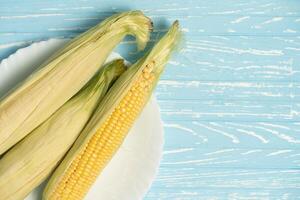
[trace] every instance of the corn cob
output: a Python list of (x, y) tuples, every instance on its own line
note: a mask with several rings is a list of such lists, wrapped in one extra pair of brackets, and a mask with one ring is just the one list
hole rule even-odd
[(147, 42), (149, 37), (149, 31), (151, 28), (151, 21), (139, 11), (132, 11), (112, 16), (72, 41), (59, 51), (43, 64), (42, 68), (31, 76), (21, 85), (4, 98), (0, 103), (0, 155), (19, 141), (44, 121), (68, 100), (84, 86), (100, 67), (114, 47), (128, 34), (136, 36), (139, 49), (143, 49)]
[(47, 185), (43, 195), (43, 200), (79, 200), (83, 198), (98, 175), (108, 163), (123, 141), (138, 115), (139, 115), (150, 96), (178, 39), (179, 33), (177, 20), (166, 35), (158, 42), (150, 53), (141, 59), (127, 70), (116, 82), (105, 97), (80, 135), (62, 162), (55, 171)]
[(0, 200), (13, 200), (22, 199), (45, 179), (51, 172), (69, 149), (76, 139), (91, 115), (99, 101), (105, 94), (110, 86), (120, 74), (125, 71), (125, 66), (122, 60), (116, 60), (106, 66), (77, 94), (56, 111), (55, 113), (21, 141), (6, 153), (0, 161)]

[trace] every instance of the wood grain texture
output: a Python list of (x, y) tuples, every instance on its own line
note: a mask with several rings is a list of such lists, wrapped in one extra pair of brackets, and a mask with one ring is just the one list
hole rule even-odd
[[(86, 30), (111, 14), (125, 10), (140, 9), (153, 19), (155, 27), (150, 46), (164, 33), (171, 22), (176, 19), (180, 21), (184, 35), (184, 40), (179, 51), (169, 64), (156, 91), (165, 125), (165, 135), (166, 141), (164, 155), (159, 174), (145, 200), (162, 200), (243, 199), (247, 200), (264, 199), (300, 199), (300, 60), (300, 2), (296, 0), (231, 0), (217, 1), (189, 0), (183, 2), (179, 0), (130, 1), (86, 0), (48, 0), (44, 1), (34, 0), (23, 1), (19, 0), (0, 1), (0, 60), (19, 49), (34, 42), (51, 38), (71, 38)], [(132, 38), (128, 38), (116, 49), (133, 63), (142, 53), (136, 51)]]

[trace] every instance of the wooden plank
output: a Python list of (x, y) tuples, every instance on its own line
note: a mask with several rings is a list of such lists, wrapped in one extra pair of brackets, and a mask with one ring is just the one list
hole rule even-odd
[(252, 15), (278, 15), (283, 14), (288, 16), (299, 15), (300, 13), (299, 2), (296, 0), (289, 0), (285, 1), (277, 0), (262, 0), (258, 1), (254, 0), (225, 0), (221, 3), (217, 0), (208, 1), (198, 0), (188, 0), (184, 1), (184, 5), (182, 6), (180, 1), (169, 0), (159, 1), (161, 0), (147, 1), (127, 1), (117, 0), (113, 1), (105, 0), (80, 0), (76, 1), (70, 0), (66, 0), (62, 2), (59, 0), (45, 1), (33, 0), (27, 1), (11, 0), (0, 6), (0, 13), (9, 12), (18, 13), (22, 12), (38, 13), (40, 12), (45, 13), (54, 11), (59, 12), (61, 11), (74, 13), (79, 12), (90, 12), (94, 10), (102, 12), (112, 9), (116, 11), (134, 9), (140, 9), (162, 15), (166, 15), (170, 16), (178, 14), (184, 14), (188, 12), (192, 15), (239, 15), (243, 14)]
[[(260, 169), (259, 171), (255, 170), (247, 169), (214, 169), (216, 168), (194, 170), (194, 168), (176, 168), (172, 169), (168, 168), (167, 169), (162, 166), (161, 174), (157, 180), (163, 182), (163, 185), (168, 188), (173, 187), (178, 187), (182, 186), (187, 187), (196, 187), (206, 189), (210, 188), (239, 189), (255, 189), (259, 190), (260, 186), (264, 185), (264, 189), (282, 189), (287, 188), (298, 190), (300, 186), (299, 181), (299, 177), (295, 176), (295, 175), (299, 174), (299, 169)], [(174, 174), (175, 171), (178, 175), (176, 177)]]
[(246, 101), (239, 100), (235, 101), (231, 100), (225, 100), (221, 99), (219, 100), (205, 100), (201, 101), (187, 100), (160, 100), (159, 103), (161, 107), (161, 112), (162, 116), (165, 121), (172, 120), (184, 121), (186, 120), (215, 121), (261, 121), (265, 122), (276, 121), (283, 121), (287, 122), (292, 121), (299, 121), (300, 113), (300, 105), (292, 102), (271, 102), (245, 100)]
[[(210, 122), (200, 121), (166, 121), (164, 126), (165, 130), (166, 143), (165, 146), (167, 150), (171, 150), (179, 148), (187, 149), (191, 148), (197, 151), (205, 152), (205, 149), (227, 149), (234, 148), (244, 150), (253, 149), (272, 150), (281, 149), (300, 150), (300, 122), (243, 122), (239, 121), (235, 122), (230, 121), (224, 122), (208, 121)], [(198, 153), (194, 155), (198, 156)]]
[(197, 188), (180, 188), (154, 188), (158, 193), (150, 193), (143, 199), (148, 200), (166, 199), (187, 200), (221, 200), (225, 199), (244, 200), (265, 200), (274, 199), (287, 200), (291, 199), (295, 200), (299, 200), (299, 196), (297, 190), (288, 189), (268, 190), (264, 190), (263, 188), (250, 190), (248, 189), (245, 190), (241, 189), (231, 190), (211, 189), (203, 188), (205, 189)]
[(182, 148), (176, 148), (172, 147), (172, 150), (168, 150), (168, 148), (166, 148), (163, 160), (160, 166), (167, 169), (173, 169), (192, 168), (196, 171), (200, 171), (203, 169), (258, 169), (299, 169), (300, 163), (300, 149), (280, 149), (249, 148), (220, 148), (208, 148), (207, 145), (203, 145), (203, 147), (193, 148), (194, 147)]
[[(299, 47), (300, 41), (300, 37), (291, 37), (287, 38), (283, 37), (231, 36), (224, 37), (208, 36), (187, 36), (188, 41), (183, 45), (179, 56), (174, 56), (162, 78), (169, 80), (174, 80), (213, 81), (253, 81), (258, 82), (262, 81), (275, 82), (299, 82), (300, 78), (300, 52)], [(38, 34), (28, 35), (24, 34), (0, 35), (0, 41), (3, 41), (0, 45), (0, 54), (7, 56), (7, 53), (20, 47), (19, 43), (44, 39), (48, 37), (64, 37), (69, 34), (66, 32), (62, 34), (46, 35), (42, 37)], [(124, 43), (124, 47), (120, 47), (119, 51), (126, 54), (128, 47), (130, 51), (130, 57), (130, 61), (136, 60), (141, 54), (136, 53), (135, 44), (131, 42), (129, 43)], [(153, 35), (152, 39), (155, 40), (157, 36)], [(132, 39), (126, 41), (132, 41)]]
[[(300, 25), (300, 17), (290, 16), (217, 16), (213, 15), (201, 16), (177, 15), (166, 18), (162, 18), (162, 15), (157, 15), (149, 14), (157, 28), (164, 30), (170, 24), (177, 19), (181, 24), (185, 33), (195, 35), (251, 35), (294, 36), (298, 36), (300, 32), (299, 23)], [(113, 12), (107, 12), (103, 13), (95, 12), (86, 12), (73, 14), (69, 13), (62, 13), (52, 12), (54, 13), (40, 14), (19, 13), (19, 15), (10, 15), (12, 13), (2, 14), (0, 22), (1, 32), (5, 31), (10, 33), (21, 32), (31, 32), (65, 31), (82, 32), (95, 25), (107, 17), (113, 14)], [(206, 22), (210, 20), (210, 24)]]
[(252, 36), (250, 37), (242, 36), (237, 37), (233, 36), (220, 36), (200, 37), (194, 36), (189, 38), (182, 50), (180, 57), (175, 57), (167, 69), (167, 73), (162, 78), (172, 80), (176, 79), (181, 80), (190, 80), (229, 81), (271, 81), (282, 82), (299, 81), (300, 61), (299, 52), (300, 37), (284, 38), (286, 37), (262, 37)]
[[(266, 102), (268, 101), (277, 102), (289, 102), (296, 101), (300, 100), (300, 82), (253, 82), (227, 81), (203, 81), (193, 80), (189, 81), (179, 80), (161, 80), (158, 85), (156, 92), (158, 99), (163, 100), (192, 100), (196, 101), (215, 100), (234, 100), (232, 101), (240, 100), (262, 101)], [(178, 90), (182, 91), (179, 94)]]
[(255, 199), (259, 200), (266, 199), (299, 199), (299, 169), (261, 169), (257, 170), (253, 169), (217, 169), (213, 168), (209, 169), (200, 169), (188, 167), (184, 168), (173, 168), (175, 169), (161, 167), (160, 173), (156, 181), (153, 186), (155, 193), (151, 192), (147, 195), (145, 199), (178, 199), (182, 200), (207, 199), (237, 199), (250, 200)]

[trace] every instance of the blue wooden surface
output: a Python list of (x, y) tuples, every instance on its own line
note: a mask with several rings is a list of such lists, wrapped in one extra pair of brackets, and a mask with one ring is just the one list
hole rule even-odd
[[(189, 0), (185, 1), (175, 0), (130, 1), (86, 0), (26, 0), (0, 0), (0, 60), (17, 50), (34, 42), (51, 38), (74, 37), (113, 13), (126, 10), (141, 9), (154, 20), (155, 30), (152, 36), (153, 43), (163, 33), (171, 22), (176, 19), (180, 20), (185, 36), (181, 51), (169, 64), (156, 91), (165, 125), (165, 135), (166, 141), (164, 155), (159, 174), (145, 200), (165, 200), (174, 199), (178, 200), (219, 199), (300, 199), (300, 34), (300, 0), (229, 0), (217, 1)], [(133, 40), (129, 38), (117, 48), (130, 61), (136, 60), (140, 54), (136, 52)]]

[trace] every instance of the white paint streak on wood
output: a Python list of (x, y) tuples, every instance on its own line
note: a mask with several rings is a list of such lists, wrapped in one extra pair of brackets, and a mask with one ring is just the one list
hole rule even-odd
[(231, 33), (235, 33), (236, 31), (233, 29), (227, 29), (227, 32)]
[(247, 155), (255, 153), (261, 152), (264, 150), (258, 149), (254, 149), (256, 150), (251, 150), (241, 153), (241, 155)]
[(257, 134), (253, 131), (252, 131), (241, 129), (237, 128), (239, 129), (235, 129), (238, 131), (242, 133), (244, 133), (248, 135), (256, 138), (262, 142), (263, 143), (269, 143), (269, 140), (265, 139), (264, 137)]
[[(258, 123), (253, 126), (243, 124), (233, 123), (228, 123), (226, 124), (230, 124), (234, 126), (253, 128), (254, 128), (266, 131), (268, 133), (272, 133), (270, 134), (274, 135), (279, 138), (290, 143), (296, 143), (296, 144), (300, 143), (300, 140), (297, 139), (289, 135), (282, 133), (281, 133), (277, 130), (273, 129), (275, 128), (279, 128), (283, 129), (290, 130), (290, 128), (285, 126), (274, 124), (262, 122)], [(267, 126), (268, 127), (263, 127), (263, 126)]]
[(200, 86), (200, 82), (198, 81), (190, 81), (186, 82), (171, 80), (162, 80), (161, 79), (160, 84), (165, 85), (167, 85), (178, 88), (185, 86), (186, 87), (198, 87)]
[(216, 12), (211, 12), (208, 14), (217, 15), (223, 15), (232, 14), (236, 14), (241, 12), (241, 10), (230, 10), (226, 11)]
[(230, 38), (223, 36), (213, 35), (211, 36), (212, 38), (221, 39), (226, 41), (230, 40)]
[(283, 20), (283, 17), (274, 17), (271, 19), (263, 22), (259, 25), (271, 24), (270, 23), (278, 22)]
[(210, 165), (225, 164), (232, 163), (236, 163), (239, 161), (237, 160), (227, 160), (225, 161), (218, 161), (203, 163), (199, 163), (195, 164), (198, 166), (203, 165)]
[(287, 29), (282, 32), (286, 33), (297, 33), (297, 31), (292, 29)]
[(205, 162), (214, 161), (212, 160), (217, 160), (217, 158), (207, 158), (209, 159), (194, 160), (181, 161), (171, 162), (163, 162), (162, 165), (171, 165), (186, 164), (197, 164)]
[(169, 65), (170, 64), (177, 66), (181, 65), (181, 63), (176, 61), (171, 61), (173, 60), (169, 61)]
[(269, 154), (266, 156), (276, 156), (282, 154), (289, 153), (293, 151), (291, 150), (278, 150), (280, 151), (276, 151)]
[(274, 70), (285, 71), (291, 73), (292, 73), (293, 69), (292, 66), (276, 65), (247, 65), (249, 66), (237, 67), (233, 68), (233, 67), (229, 69), (238, 71), (245, 70), (249, 70), (256, 69), (260, 70), (263, 69)]
[(0, 19), (19, 19), (32, 18), (47, 17), (60, 16), (64, 16), (69, 14), (55, 13), (43, 14), (45, 13), (41, 14), (33, 14), (23, 15), (7, 16), (0, 16)]
[(164, 126), (167, 127), (174, 128), (178, 129), (183, 130), (193, 135), (194, 136), (198, 137), (198, 138), (202, 139), (202, 140), (204, 143), (208, 141), (208, 140), (205, 136), (201, 135), (193, 130), (189, 128), (187, 128), (177, 124), (169, 124), (165, 123)]
[(290, 47), (286, 47), (285, 49), (289, 50), (300, 51), (300, 48)]
[(93, 20), (99, 20), (99, 18), (95, 17), (83, 17), (81, 18), (67, 18), (63, 20), (68, 21), (78, 21)]
[(240, 143), (239, 139), (235, 136), (232, 134), (225, 132), (221, 130), (216, 129), (205, 125), (198, 122), (194, 122), (192, 123), (196, 125), (207, 129), (220, 134), (226, 137), (231, 139), (232, 143)]
[(241, 17), (234, 20), (229, 23), (234, 24), (238, 24), (244, 21), (245, 21), (245, 20), (250, 18), (250, 16), (243, 16), (245, 17)]
[(88, 27), (70, 27), (66, 28), (48, 28), (48, 31), (80, 31), (88, 29)]
[(275, 94), (271, 92), (262, 92), (256, 91), (258, 92), (245, 92), (245, 94), (253, 95), (254, 94), (259, 94), (263, 96), (272, 97), (282, 97), (283, 95), (279, 93)]
[(17, 33), (0, 33), (0, 36), (12, 36), (16, 34)]
[(272, 3), (268, 3), (260, 5), (260, 7), (264, 8), (272, 6), (274, 6), (274, 4)]
[(212, 63), (208, 62), (199, 61), (195, 61), (196, 64), (199, 65), (213, 66), (214, 66)]
[(288, 130), (292, 129), (290, 127), (277, 124), (268, 123), (264, 122), (259, 122), (258, 124), (265, 126), (273, 127), (274, 128), (278, 128)]
[(293, 154), (286, 157), (290, 158), (296, 157), (300, 156), (300, 153), (296, 153), (298, 154)]
[[(190, 177), (183, 174), (181, 175), (176, 175), (172, 174), (168, 176), (159, 177), (158, 179), (161, 181), (163, 180), (164, 181), (168, 180), (173, 179), (173, 178), (177, 180), (180, 179), (184, 180), (185, 179), (194, 179), (209, 178), (226, 177), (230, 177), (249, 176), (254, 178), (255, 180), (259, 176), (269, 175), (281, 173), (294, 175), (300, 172), (299, 171), (299, 170), (277, 170), (260, 171), (244, 169), (238, 169), (237, 171), (233, 170), (231, 171), (226, 170), (220, 171), (213, 169), (216, 172), (209, 171), (211, 172), (207, 172), (203, 170), (202, 174), (201, 171), (191, 176)], [(237, 182), (243, 182), (243, 180), (241, 180)], [(250, 183), (255, 185), (255, 182)], [(238, 184), (240, 183), (235, 182)]]
[(234, 151), (237, 149), (223, 149), (221, 150), (216, 151), (207, 153), (203, 154), (207, 156), (212, 155), (222, 154), (225, 153)]
[(272, 19), (264, 21), (265, 22), (260, 23), (257, 25), (251, 26), (256, 29), (260, 29), (264, 26), (272, 23), (278, 22), (283, 20), (283, 17), (273, 17)]
[[(264, 96), (279, 97), (283, 95), (279, 93), (266, 92), (259, 89), (270, 89), (274, 88), (274, 89), (287, 87), (292, 89), (293, 85), (282, 85), (282, 86), (277, 84), (256, 82), (246, 82), (234, 81), (236, 82), (224, 81), (220, 82), (214, 81), (188, 81), (166, 80), (161, 80), (159, 83), (162, 85), (174, 88), (205, 88), (209, 87), (210, 88), (217, 89), (215, 88), (220, 88), (220, 90), (225, 91), (226, 89), (233, 88), (237, 89), (240, 88), (244, 88), (246, 89), (242, 92), (248, 95), (251, 95), (256, 94), (260, 96)], [(251, 91), (253, 90), (249, 91), (245, 90), (248, 88), (255, 88), (259, 90)]]
[(178, 3), (165, 3), (164, 5), (169, 7), (170, 6), (178, 6)]
[(281, 198), (283, 200), (288, 200), (290, 196), (290, 194), (288, 193), (284, 193)]
[(260, 129), (264, 130), (270, 133), (271, 133), (281, 139), (290, 143), (294, 143), (299, 144), (300, 142), (300, 140), (298, 140), (295, 138), (288, 135), (284, 134), (272, 129), (258, 126), (257, 128)]
[(192, 151), (195, 149), (193, 148), (180, 148), (182, 149), (178, 149), (166, 151), (163, 152), (164, 155), (170, 154), (174, 154), (187, 152)]
[(295, 111), (291, 111), (291, 113), (287, 114), (279, 114), (259, 113), (255, 113), (239, 112), (241, 113), (233, 112), (195, 112), (182, 110), (180, 111), (167, 111), (163, 109), (162, 108), (162, 113), (169, 116), (176, 115), (183, 115), (181, 116), (187, 115), (191, 117), (192, 118), (200, 118), (206, 116), (225, 117), (258, 117), (270, 119), (278, 117), (281, 117), (285, 119), (290, 119), (299, 114), (299, 113)]
[[(223, 43), (221, 42), (208, 40), (202, 39), (200, 40), (196, 40), (186, 41), (187, 44), (195, 44), (197, 45), (205, 43), (207, 44), (218, 45), (223, 45)], [(222, 38), (224, 38), (223, 36)]]
[(262, 50), (250, 48), (246, 49), (241, 49), (230, 47), (222, 47), (214, 45), (206, 44), (204, 44), (204, 43), (197, 46), (193, 43), (187, 42), (186, 49), (187, 47), (186, 51), (201, 50), (209, 51), (226, 53), (233, 54), (249, 54), (253, 55), (270, 56), (280, 56), (284, 55), (283, 51), (281, 50)]
[(51, 8), (43, 8), (39, 10), (43, 11), (59, 11), (74, 10), (88, 10), (93, 9), (96, 7), (88, 6), (84, 6), (80, 7), (73, 7), (59, 8), (55, 7)]
[(174, 11), (187, 10), (191, 9), (186, 7), (182, 7), (180, 8), (171, 8), (157, 9), (153, 10), (159, 12)]

